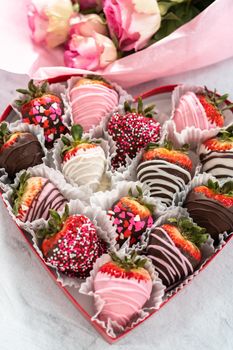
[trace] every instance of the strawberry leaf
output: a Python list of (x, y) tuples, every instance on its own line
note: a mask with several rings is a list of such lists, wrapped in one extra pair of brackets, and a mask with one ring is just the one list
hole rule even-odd
[(71, 134), (73, 138), (74, 141), (81, 141), (81, 140), (83, 133), (83, 129), (81, 125), (77, 124), (78, 125), (73, 125), (71, 128)]

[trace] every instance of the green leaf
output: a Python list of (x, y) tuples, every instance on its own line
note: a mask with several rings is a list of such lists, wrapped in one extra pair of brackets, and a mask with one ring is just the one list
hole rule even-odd
[(61, 139), (64, 145), (65, 143), (66, 146), (70, 146), (71, 144), (71, 142), (67, 137), (63, 136), (62, 135)]
[(83, 129), (81, 125), (77, 124), (78, 125), (73, 125), (71, 128), (71, 134), (75, 142), (76, 141), (80, 141), (82, 137), (83, 133)]

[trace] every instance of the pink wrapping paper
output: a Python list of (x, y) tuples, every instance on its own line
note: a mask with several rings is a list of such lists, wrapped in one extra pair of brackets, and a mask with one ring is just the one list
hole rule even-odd
[[(233, 34), (232, 17), (233, 19), (233, 0), (217, 0), (194, 19), (165, 38), (145, 49), (129, 56), (116, 61), (100, 73), (106, 77), (113, 80), (125, 87), (130, 86), (154, 79), (209, 65), (233, 56), (233, 45), (231, 45)], [(1, 49), (0, 64), (0, 68), (11, 72), (28, 74), (34, 78), (42, 79), (59, 75), (89, 73), (88, 71), (63, 67), (63, 49), (58, 49), (50, 51), (33, 45), (30, 39), (30, 33), (27, 22), (26, 11), (26, 5), (29, 0), (22, 0), (18, 2), (1, 0), (0, 3), (1, 18), (0, 25), (0, 45)]]

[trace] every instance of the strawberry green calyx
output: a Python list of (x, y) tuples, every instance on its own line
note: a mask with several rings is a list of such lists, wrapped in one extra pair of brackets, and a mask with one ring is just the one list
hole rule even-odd
[(144, 110), (143, 106), (143, 102), (141, 97), (139, 97), (138, 100), (137, 108), (132, 108), (132, 104), (127, 101), (125, 101), (124, 106), (125, 113), (136, 113), (140, 115), (142, 115), (148, 118), (153, 118), (153, 117), (155, 113), (154, 108), (155, 108), (155, 104), (154, 104), (147, 106)]
[(2, 146), (7, 142), (11, 135), (11, 133), (8, 128), (7, 123), (1, 123), (0, 126), (0, 150)]
[(149, 210), (152, 214), (154, 210), (154, 205), (148, 203), (144, 200), (142, 188), (137, 185), (136, 188), (138, 193), (135, 195), (134, 196), (131, 187), (128, 192), (128, 196), (134, 200), (135, 200), (142, 205), (149, 209)]
[(39, 84), (36, 84), (32, 81), (34, 80), (30, 80), (28, 84), (28, 89), (17, 89), (16, 91), (24, 95), (24, 98), (15, 101), (15, 103), (19, 106), (21, 106), (27, 103), (36, 98), (42, 97), (44, 94), (48, 93), (48, 87), (49, 85), (47, 81), (44, 81)]
[(64, 145), (64, 146), (61, 153), (63, 157), (68, 151), (69, 151), (77, 146), (81, 144), (97, 144), (101, 142), (102, 141), (96, 141), (98, 140), (93, 141), (88, 138), (82, 138), (83, 134), (83, 129), (81, 125), (77, 124), (78, 125), (73, 125), (71, 128), (71, 132), (72, 140), (68, 139), (66, 136), (62, 136), (62, 138), (61, 138)]
[(199, 247), (206, 242), (208, 238), (208, 234), (206, 234), (206, 229), (201, 227), (194, 223), (188, 218), (184, 217), (182, 217), (178, 219), (176, 218), (172, 218), (168, 219), (168, 222), (177, 227), (180, 232), (184, 238)]
[(152, 142), (147, 145), (145, 149), (145, 151), (152, 150), (156, 148), (164, 148), (168, 150), (173, 151), (171, 150), (178, 151), (184, 153), (188, 153), (188, 152), (190, 148), (189, 144), (185, 144), (180, 148), (176, 148), (174, 147), (172, 142), (171, 141), (166, 139), (163, 144), (155, 143)]
[(61, 217), (55, 210), (50, 209), (50, 219), (49, 219), (47, 227), (39, 230), (36, 234), (39, 239), (43, 239), (51, 237), (57, 233), (62, 229), (65, 222), (68, 219), (69, 215), (69, 209), (67, 204), (66, 203), (64, 212)]
[(142, 258), (135, 252), (137, 251), (132, 251), (129, 255), (124, 257), (125, 258), (121, 258), (114, 252), (110, 252), (109, 254), (113, 262), (115, 262), (118, 266), (122, 268), (126, 271), (128, 272), (133, 269), (144, 268), (145, 265), (148, 259)]
[(25, 171), (25, 172), (22, 173), (19, 179), (19, 183), (17, 187), (15, 188), (13, 188), (13, 192), (11, 196), (11, 198), (13, 205), (13, 211), (14, 215), (17, 215), (21, 201), (21, 199), (25, 191), (27, 184), (28, 179), (32, 176), (31, 175)]
[(215, 88), (213, 92), (209, 91), (207, 87), (205, 87), (203, 96), (204, 95), (209, 103), (216, 107), (220, 112), (222, 112), (226, 110), (231, 109), (233, 108), (233, 104), (229, 104), (229, 103), (225, 106), (223, 108), (223, 104), (226, 103), (229, 94), (226, 94), (219, 96), (217, 93)]
[(233, 125), (229, 126), (228, 128), (220, 130), (219, 135), (218, 133), (217, 138), (221, 140), (221, 141), (228, 142), (233, 142)]
[(233, 195), (233, 181), (228, 181), (224, 184), (221, 187), (217, 181), (215, 182), (211, 180), (208, 180), (207, 187), (213, 191), (214, 193), (218, 194), (222, 194), (226, 196), (232, 197)]
[(94, 75), (90, 74), (90, 75), (85, 76), (85, 79), (91, 79), (89, 80), (99, 81), (104, 83), (110, 85), (110, 84), (107, 80), (102, 77), (98, 75)]

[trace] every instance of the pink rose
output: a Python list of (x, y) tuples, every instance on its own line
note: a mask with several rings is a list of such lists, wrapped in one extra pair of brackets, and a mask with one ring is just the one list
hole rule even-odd
[[(68, 43), (68, 50), (65, 51), (64, 56), (65, 63), (68, 67), (84, 69), (90, 70), (94, 70), (101, 69), (105, 67), (109, 64), (117, 59), (117, 51), (111, 39), (104, 35), (106, 32), (106, 28), (101, 18), (97, 15), (88, 15), (86, 16), (80, 15), (71, 19), (70, 39)], [(74, 24), (72, 23), (77, 22)]]
[(112, 37), (118, 40), (119, 49), (123, 51), (129, 51), (134, 49), (136, 51), (142, 49), (147, 45), (149, 40), (153, 35), (159, 29), (161, 21), (161, 17), (158, 4), (156, 0), (104, 0), (103, 4), (103, 8), (107, 21), (110, 33)]
[(69, 19), (73, 12), (72, 4), (70, 0), (33, 0), (30, 4), (28, 8), (28, 21), (32, 34), (32, 38), (35, 43), (39, 44), (43, 44), (50, 48), (53, 48), (65, 42), (67, 38), (69, 30)]

